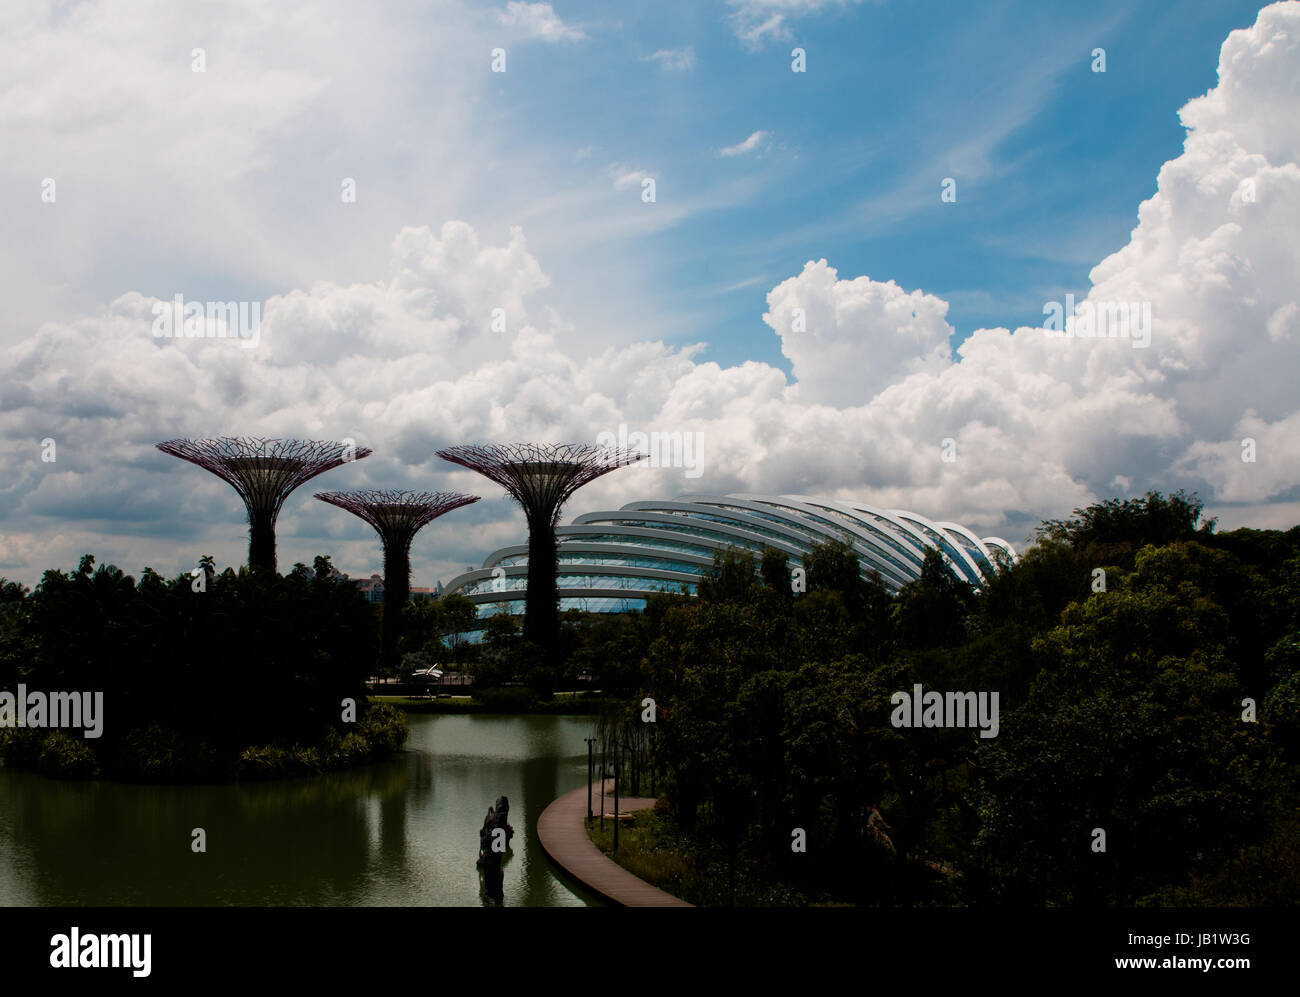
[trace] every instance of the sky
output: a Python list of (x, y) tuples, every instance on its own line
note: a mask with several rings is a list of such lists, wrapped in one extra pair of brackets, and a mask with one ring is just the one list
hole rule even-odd
[[(1300, 3), (1009, 3), (961, 5), (890, 0), (736, 0), (640, 3), (194, 3), (95, 0), (0, 7), (0, 295), (0, 575), (29, 584), (89, 552), (128, 571), (188, 572), (203, 553), (239, 565), (247, 553), (242, 507), (230, 486), (153, 448), (169, 437), (232, 435), (353, 439), (376, 453), (305, 484), (287, 502), (278, 527), (281, 569), (324, 552), (354, 576), (380, 570), (379, 543), (367, 525), (311, 497), (316, 490), (402, 488), (472, 492), (484, 500), (426, 528), (412, 549), (413, 584), (432, 586), (524, 536), (523, 519), (497, 486), (435, 458), (439, 447), (476, 442), (593, 442), (622, 428), (698, 438), (699, 466), (626, 468), (579, 491), (562, 517), (685, 493), (805, 494), (907, 509), (1024, 545), (1038, 523), (1092, 502), (1156, 489), (1197, 491), (1221, 526), (1291, 527), (1300, 519)], [(155, 336), (155, 303), (253, 302), (262, 316), (256, 339)], [(1044, 317), (1069, 300), (1150, 317), (1119, 336), (1049, 335)]]

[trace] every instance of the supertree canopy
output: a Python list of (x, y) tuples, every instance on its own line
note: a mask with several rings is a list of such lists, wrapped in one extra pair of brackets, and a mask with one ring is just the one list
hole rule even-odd
[(175, 439), (156, 445), (161, 451), (191, 462), (219, 476), (233, 486), (246, 505), (250, 527), (248, 564), (251, 569), (276, 570), (275, 524), (285, 499), (297, 487), (327, 470), (371, 455), (371, 449), (338, 442), (236, 437), (222, 437), (211, 439)]
[(508, 445), (478, 445), (454, 447), (436, 452), (441, 458), (479, 472), (504, 488), (524, 509), (529, 532), (528, 580), (525, 607), (524, 637), (549, 653), (554, 650), (558, 636), (557, 556), (555, 530), (563, 503), (579, 488), (602, 475), (645, 458), (646, 454), (629, 450), (588, 444), (542, 445), (520, 443)]
[(416, 533), (426, 525), (449, 511), (478, 501), (480, 497), (458, 493), (365, 490), (349, 492), (322, 492), (315, 495), (317, 499), (343, 508), (369, 523), (378, 533), (382, 541), (384, 558), (384, 604), (381, 661), (387, 668), (397, 664), (397, 647), (401, 632), (401, 615), (410, 593), (409, 551)]

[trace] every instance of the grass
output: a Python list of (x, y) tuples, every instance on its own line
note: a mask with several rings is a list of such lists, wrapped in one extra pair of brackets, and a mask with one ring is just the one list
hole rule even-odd
[[(427, 697), (387, 696), (371, 695), (367, 698), (375, 702), (389, 703), (398, 707), (407, 706), (423, 705), (434, 701)], [(470, 701), (472, 697), (468, 695), (464, 696), (445, 696), (439, 697), (440, 701), (462, 702), (466, 703)]]
[(768, 876), (768, 871), (758, 864), (739, 859), (730, 875), (728, 862), (718, 849), (690, 836), (680, 828), (671, 815), (643, 809), (619, 826), (619, 853), (613, 855), (613, 821), (606, 819), (603, 831), (597, 818), (587, 827), (590, 838), (602, 852), (628, 871), (654, 886), (697, 907), (850, 906), (826, 897), (809, 897)]
[(591, 839), (600, 850), (634, 875), (671, 894), (689, 900), (696, 874), (695, 864), (678, 850), (681, 846), (675, 826), (669, 818), (658, 815), (652, 810), (637, 811), (630, 819), (623, 821), (619, 829), (619, 851), (613, 855), (613, 820), (606, 820), (602, 832), (600, 819), (592, 819), (588, 829)]
[(600, 696), (579, 697), (576, 703), (568, 692), (556, 694), (552, 699), (524, 708), (517, 709), (495, 704), (489, 705), (476, 700), (471, 696), (442, 696), (438, 698), (372, 695), (368, 697), (372, 702), (387, 703), (407, 713), (460, 714), (507, 714), (512, 715), (541, 714), (554, 715), (593, 714), (597, 712), (604, 701)]

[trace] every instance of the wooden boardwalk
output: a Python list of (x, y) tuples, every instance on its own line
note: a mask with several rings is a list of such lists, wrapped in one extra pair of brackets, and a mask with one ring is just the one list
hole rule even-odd
[[(585, 824), (587, 809), (587, 789), (585, 785), (556, 799), (540, 815), (537, 827), (538, 840), (549, 858), (586, 887), (614, 904), (631, 907), (688, 907), (693, 906), (638, 878), (602, 853), (590, 839)], [(620, 799), (620, 814), (653, 807), (655, 800), (646, 796)], [(606, 788), (606, 805), (613, 808), (612, 782)], [(593, 786), (594, 807), (599, 808), (600, 786)]]

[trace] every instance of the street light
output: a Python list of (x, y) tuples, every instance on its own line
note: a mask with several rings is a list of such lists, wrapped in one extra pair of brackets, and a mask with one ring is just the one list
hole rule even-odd
[(593, 765), (593, 746), (596, 739), (594, 737), (584, 738), (588, 748), (588, 762), (587, 773), (588, 777), (587, 809), (587, 820), (589, 821), (593, 818), (592, 807), (592, 787)]

